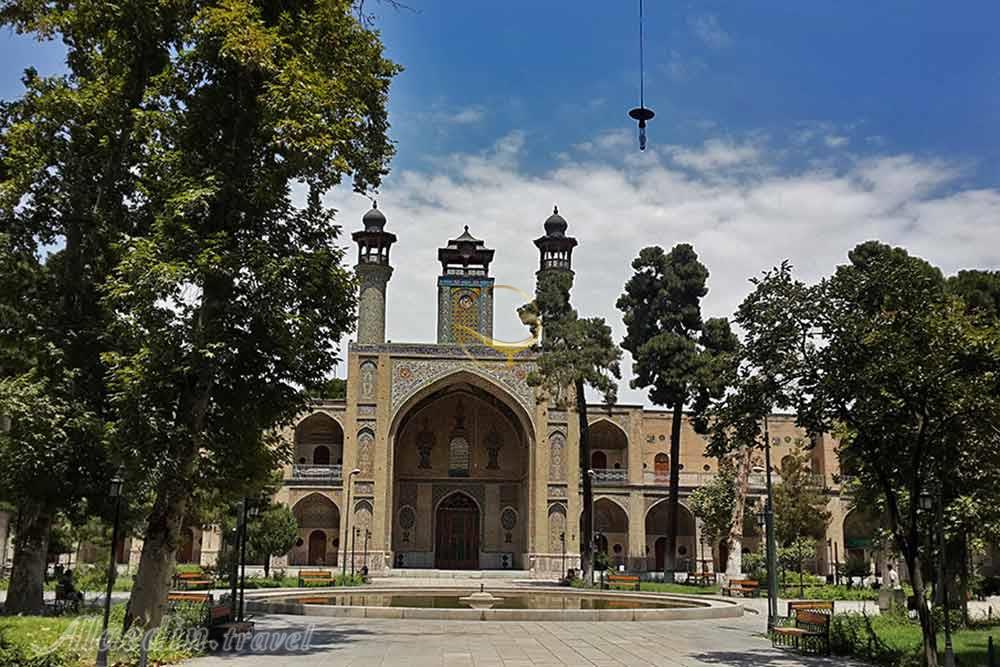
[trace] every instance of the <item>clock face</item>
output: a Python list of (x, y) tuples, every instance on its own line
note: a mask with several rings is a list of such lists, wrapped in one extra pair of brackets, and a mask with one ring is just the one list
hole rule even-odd
[(464, 309), (468, 309), (472, 307), (474, 303), (474, 299), (470, 295), (466, 294), (460, 297), (458, 301), (459, 306)]

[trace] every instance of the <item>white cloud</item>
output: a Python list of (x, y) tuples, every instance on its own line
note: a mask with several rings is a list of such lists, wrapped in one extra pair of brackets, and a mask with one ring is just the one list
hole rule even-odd
[(673, 146), (669, 147), (668, 152), (673, 162), (680, 166), (703, 172), (756, 162), (760, 156), (761, 150), (759, 146), (753, 143), (738, 143), (730, 141), (717, 139), (708, 139), (700, 147), (687, 147)]
[(435, 105), (439, 107), (429, 111), (422, 112), (416, 115), (426, 121), (443, 125), (472, 125), (482, 123), (486, 118), (486, 112), (484, 108), (480, 106), (471, 106), (454, 110), (440, 108), (441, 105)]
[(846, 146), (849, 142), (849, 138), (841, 135), (828, 135), (823, 139), (826, 145), (831, 148), (838, 148)]
[[(701, 146), (637, 152), (629, 132), (607, 133), (569, 151), (550, 170), (531, 174), (521, 166), (526, 135), (515, 131), (484, 153), (451, 155), (435, 161), (433, 171), (395, 172), (379, 193), (379, 206), (389, 218), (387, 228), (400, 237), (391, 254), (395, 270), (389, 289), (387, 338), (397, 341), (434, 341), (436, 329), (436, 250), (467, 226), (497, 252), (492, 272), (499, 282), (532, 292), (538, 259), (532, 240), (541, 235), (543, 223), (556, 203), (580, 243), (574, 255), (576, 305), (582, 314), (606, 317), (620, 341), (624, 329), (614, 304), (630, 274), (630, 262), (643, 246), (692, 242), (711, 274), (705, 305), (706, 316), (729, 316), (749, 291), (748, 278), (789, 258), (802, 278), (810, 281), (829, 274), (855, 244), (871, 239), (902, 245), (951, 273), (963, 267), (1000, 267), (1000, 189), (962, 190), (958, 185), (962, 168), (952, 163), (906, 155), (885, 155), (836, 167), (807, 167), (789, 173), (782, 160), (763, 143), (743, 144), (715, 138)], [(338, 221), (348, 233), (357, 228), (369, 202), (345, 189), (332, 193), (329, 199), (340, 211)], [(517, 340), (523, 335), (511, 294), (498, 295), (495, 330), (500, 339)], [(631, 365), (626, 359), (620, 401), (645, 402), (645, 393), (627, 388)], [(730, 170), (726, 179), (715, 178), (709, 167)], [(748, 162), (760, 168), (740, 170)]]
[(703, 15), (693, 16), (688, 19), (689, 25), (697, 37), (710, 47), (718, 49), (728, 46), (732, 41), (730, 36), (720, 25), (717, 17), (713, 14), (705, 14)]
[(669, 79), (678, 83), (683, 83), (691, 80), (695, 78), (707, 69), (707, 65), (702, 60), (695, 58), (686, 58), (675, 50), (671, 50), (669, 59), (662, 67)]

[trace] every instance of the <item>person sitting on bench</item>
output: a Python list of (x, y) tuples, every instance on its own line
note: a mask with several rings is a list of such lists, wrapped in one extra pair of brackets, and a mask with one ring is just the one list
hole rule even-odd
[(84, 598), (84, 594), (76, 589), (73, 580), (73, 569), (66, 569), (60, 577), (57, 583), (57, 602), (61, 602), (66, 606), (71, 608), (78, 609)]

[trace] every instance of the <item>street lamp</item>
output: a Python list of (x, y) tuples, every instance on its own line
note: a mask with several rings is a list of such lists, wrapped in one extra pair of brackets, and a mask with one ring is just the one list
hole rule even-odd
[[(345, 526), (343, 552), (344, 550), (344, 556), (342, 564), (342, 575), (346, 577), (348, 538), (350, 534), (350, 520), (353, 513), (351, 506), (351, 491), (353, 484), (353, 478), (362, 472), (359, 468), (355, 468), (348, 474), (345, 509)], [(353, 570), (353, 561), (352, 563), (352, 572)]]
[(566, 568), (566, 535), (564, 530), (560, 534), (561, 547), (562, 553), (562, 569), (563, 575), (565, 578), (568, 574)]
[(360, 529), (356, 526), (352, 529), (351, 544), (351, 572), (352, 578), (355, 574), (355, 554), (356, 540)]
[[(772, 468), (771, 463), (771, 444), (768, 419), (765, 414), (763, 421), (765, 448), (764, 446), (765, 456), (766, 494), (763, 514), (766, 544), (766, 550), (768, 585), (768, 633), (772, 628), (777, 615), (778, 596), (776, 574), (776, 547), (774, 525)], [(754, 468), (755, 473), (760, 469)]]
[(364, 537), (364, 544), (363, 549), (364, 553), (363, 558), (363, 565), (361, 571), (363, 577), (367, 577), (368, 573), (368, 548), (369, 540), (371, 536), (371, 531), (366, 527)]
[(108, 631), (112, 591), (117, 572), (116, 553), (116, 547), (119, 535), (120, 514), (124, 472), (120, 467), (115, 476), (111, 479), (109, 487), (109, 497), (114, 499), (115, 506), (108, 574), (102, 628), (102, 633), (95, 667), (107, 667), (107, 661), (109, 649), (109, 642)]
[(943, 508), (943, 492), (940, 487), (936, 504), (934, 498), (930, 492), (925, 491), (920, 494), (920, 506), (922, 510), (929, 511), (936, 506), (937, 537), (939, 550), (938, 558), (939, 584), (941, 586), (944, 611), (944, 624), (945, 646), (944, 667), (955, 667), (955, 658), (951, 633), (949, 587), (947, 578)]
[(238, 619), (240, 623), (244, 620), (245, 604), (246, 553), (248, 538), (248, 526), (249, 520), (258, 517), (260, 513), (260, 502), (255, 502), (250, 499), (245, 498), (242, 504), (242, 526), (240, 546), (240, 576), (239, 609)]

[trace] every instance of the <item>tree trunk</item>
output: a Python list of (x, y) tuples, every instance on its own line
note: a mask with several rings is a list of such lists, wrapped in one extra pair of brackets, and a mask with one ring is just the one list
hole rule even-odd
[(47, 554), (52, 518), (49, 513), (37, 507), (22, 507), (20, 509), (19, 527), (15, 537), (11, 575), (4, 609), (7, 614), (41, 614), (44, 610), (44, 583), (47, 564)]
[(919, 556), (912, 554), (908, 548), (904, 553), (914, 593), (922, 635), (923, 663), (925, 667), (938, 667), (936, 636), (931, 611), (925, 600), (925, 589)]
[(670, 446), (670, 482), (668, 504), (670, 510), (667, 529), (664, 565), (664, 581), (669, 582), (675, 581), (677, 542), (679, 523), (679, 471), (680, 437), (683, 415), (683, 401), (677, 400), (674, 405), (672, 418)]
[(727, 577), (736, 578), (742, 578), (742, 542), (744, 518), (746, 502), (749, 486), (749, 478), (752, 461), (753, 447), (746, 447), (743, 451), (739, 452), (736, 461), (735, 495), (728, 539), (729, 552), (725, 569)]
[(968, 600), (969, 602), (969, 558), (968, 535), (963, 533), (961, 549), (960, 587), (959, 596), (960, 594), (962, 617), (964, 626), (968, 626), (970, 622)]
[(264, 562), (263, 566), (264, 570), (264, 577), (267, 578), (270, 576), (270, 565), (271, 555), (267, 554), (264, 558)]
[(579, 448), (580, 468), (582, 475), (582, 508), (580, 534), (581, 542), (581, 575), (589, 587), (593, 581), (593, 496), (592, 481), (588, 472), (590, 468), (590, 456), (589, 427), (584, 383), (578, 380), (575, 385), (576, 405), (578, 414), (580, 446)]
[(126, 632), (134, 622), (147, 629), (159, 626), (164, 612), (163, 605), (169, 591), (175, 571), (175, 556), (178, 545), (181, 524), (186, 508), (187, 494), (177, 488), (176, 482), (165, 478), (160, 481), (156, 501), (148, 519), (138, 568), (129, 600), (124, 626)]

